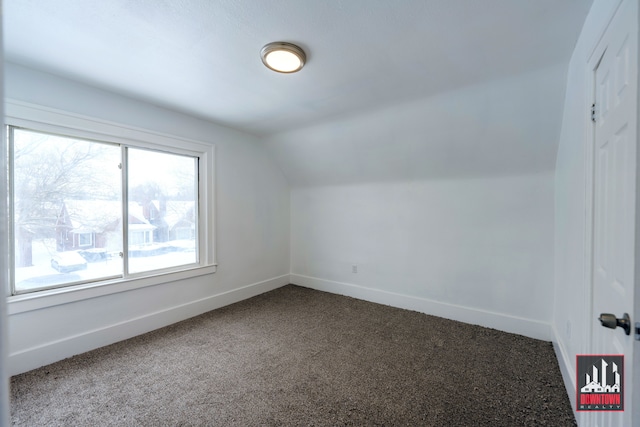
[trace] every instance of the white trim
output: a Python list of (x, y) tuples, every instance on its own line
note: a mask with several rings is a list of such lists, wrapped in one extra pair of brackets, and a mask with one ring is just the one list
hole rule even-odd
[(551, 325), (546, 322), (447, 303), (424, 298), (407, 295), (345, 283), (338, 282), (291, 273), (290, 278), (292, 284), (332, 293), (348, 296), (368, 301), (405, 309), (412, 310), (444, 318), (482, 326), (546, 341), (551, 341), (552, 336)]
[[(588, 112), (584, 118), (584, 125), (586, 129), (584, 145), (584, 201), (585, 205), (584, 214), (583, 254), (584, 266), (582, 283), (584, 287), (582, 291), (583, 302), (582, 307), (584, 308), (583, 317), (585, 324), (589, 326), (584, 330), (583, 342), (588, 353), (592, 347), (593, 324), (590, 320), (593, 304), (593, 256), (594, 234), (594, 200), (595, 190), (594, 186), (595, 160), (594, 154), (595, 134), (595, 126)], [(595, 73), (604, 53), (603, 49), (597, 51), (595, 49), (587, 63), (587, 72), (586, 85), (587, 101), (590, 105), (595, 102)]]
[(568, 395), (575, 418), (578, 419), (578, 414), (576, 410), (576, 378), (575, 363), (571, 361), (568, 353), (563, 343), (560, 339), (560, 335), (554, 326), (552, 328), (553, 338), (552, 342), (565, 387), (566, 391)]
[[(585, 205), (583, 246), (584, 250), (583, 289), (582, 295), (584, 312), (583, 319), (588, 326), (584, 332), (583, 342), (585, 354), (591, 352), (593, 347), (594, 324), (591, 319), (593, 308), (593, 290), (594, 284), (593, 279), (594, 233), (594, 222), (595, 172), (595, 124), (591, 119), (589, 109), (585, 106), (584, 126), (586, 127), (584, 149), (584, 199)], [(611, 10), (609, 17), (606, 22), (601, 28), (598, 36), (590, 51), (585, 69), (588, 74), (585, 80), (587, 86), (585, 90), (588, 104), (595, 103), (596, 99), (596, 80), (595, 73), (607, 49), (608, 45), (602, 43), (611, 23), (621, 7), (623, 0), (618, 0), (617, 4)]]
[(8, 361), (9, 374), (14, 375), (28, 371), (66, 358), (143, 334), (181, 321), (261, 294), (289, 284), (289, 275), (287, 274), (207, 297), (151, 313), (142, 316), (106, 326), (62, 339), (45, 343), (9, 354)]
[(205, 151), (214, 145), (213, 144), (164, 133), (105, 120), (30, 103), (11, 99), (5, 99), (5, 117), (26, 125), (37, 124), (49, 125), (53, 129), (63, 129), (67, 135), (92, 139), (99, 135), (99, 140), (121, 144), (126, 144), (132, 141), (140, 142), (144, 146), (155, 148), (159, 145), (166, 146), (173, 151), (180, 150), (175, 144), (177, 140), (184, 149), (183, 152), (188, 153), (195, 151)]
[[(594, 54), (604, 36), (618, 10), (622, 4), (623, 0), (613, 0), (611, 6), (609, 16), (607, 20), (601, 27), (598, 33), (598, 36), (595, 43), (594, 43), (588, 56), (590, 59)], [(617, 1), (617, 4), (613, 3)]]
[(9, 315), (17, 313), (99, 296), (212, 273), (216, 272), (215, 234), (215, 144), (207, 143), (116, 123), (29, 103), (9, 99), (5, 101), (6, 111), (5, 124), (24, 127), (35, 130), (100, 141), (115, 143), (140, 148), (165, 149), (169, 152), (185, 154), (199, 158), (199, 222), (198, 229), (203, 231), (198, 239), (200, 257), (198, 267), (166, 272), (159, 271), (141, 277), (110, 280), (18, 295), (9, 298)]
[[(9, 252), (8, 248), (9, 240), (9, 231), (7, 198), (6, 195), (0, 199), (0, 426), (10, 426), (10, 406), (9, 375), (7, 365), (9, 343), (8, 328), (8, 320), (6, 300), (6, 296), (9, 290)], [(6, 134), (4, 126), (0, 131), (0, 166), (0, 194), (5, 194), (4, 189), (7, 189), (8, 163), (6, 145)], [(4, 96), (4, 71), (0, 69), (0, 97)], [(4, 105), (0, 105), (0, 116), (4, 116)], [(0, 56), (0, 66), (5, 66), (4, 58)], [(0, 44), (3, 38), (0, 32)], [(0, 29), (2, 25), (0, 22)]]
[(144, 277), (124, 279), (120, 278), (111, 280), (57, 288), (7, 297), (8, 309), (8, 314), (12, 315), (88, 299), (138, 289), (149, 286), (154, 286), (209, 274), (215, 273), (217, 266), (207, 266)]

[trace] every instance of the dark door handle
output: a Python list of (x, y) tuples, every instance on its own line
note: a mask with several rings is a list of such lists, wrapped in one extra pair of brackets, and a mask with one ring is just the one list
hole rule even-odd
[(616, 318), (615, 314), (606, 313), (602, 313), (599, 318), (602, 326), (613, 329), (620, 327), (624, 329), (626, 335), (630, 335), (631, 327), (631, 323), (630, 318), (628, 313), (624, 313), (623, 318)]

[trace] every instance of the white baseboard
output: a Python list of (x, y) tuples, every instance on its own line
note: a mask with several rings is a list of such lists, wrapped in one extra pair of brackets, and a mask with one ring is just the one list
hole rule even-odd
[(553, 337), (550, 325), (545, 322), (467, 307), (440, 302), (433, 300), (375, 289), (347, 283), (338, 282), (296, 274), (290, 274), (291, 283), (301, 286), (391, 306), (420, 312), (444, 318), (482, 326), (546, 341), (551, 341)]
[(125, 321), (64, 338), (10, 354), (7, 359), (9, 375), (14, 375), (47, 365), (66, 358), (143, 334), (154, 330), (198, 315), (219, 308), (244, 300), (289, 284), (288, 274), (232, 290), (152, 313)]
[(575, 367), (570, 358), (563, 343), (559, 338), (559, 334), (555, 327), (552, 327), (554, 337), (553, 340), (553, 345), (567, 393), (570, 400), (572, 409), (577, 420), (579, 420), (579, 415), (576, 410), (577, 406), (576, 386)]

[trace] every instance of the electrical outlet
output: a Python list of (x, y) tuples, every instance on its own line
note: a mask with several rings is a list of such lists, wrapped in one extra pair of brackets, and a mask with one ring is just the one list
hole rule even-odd
[(356, 265), (352, 265), (352, 273), (357, 274), (358, 272), (358, 266)]

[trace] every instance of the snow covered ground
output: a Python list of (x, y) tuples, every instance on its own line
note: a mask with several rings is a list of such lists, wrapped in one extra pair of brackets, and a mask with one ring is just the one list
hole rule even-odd
[[(112, 254), (104, 260), (96, 262), (88, 262), (86, 269), (64, 273), (60, 273), (51, 266), (51, 260), (55, 253), (55, 242), (41, 240), (33, 242), (33, 266), (17, 268), (15, 274), (16, 292), (32, 291), (36, 289), (73, 283), (102, 280), (107, 278), (118, 277), (123, 274), (123, 260), (116, 254)], [(129, 270), (135, 273), (184, 265), (189, 265), (197, 262), (194, 241), (177, 241), (167, 245), (146, 246), (146, 250), (156, 255), (129, 257)]]

